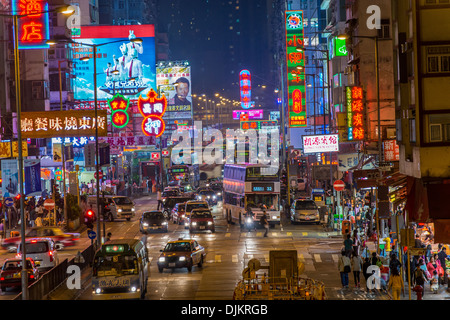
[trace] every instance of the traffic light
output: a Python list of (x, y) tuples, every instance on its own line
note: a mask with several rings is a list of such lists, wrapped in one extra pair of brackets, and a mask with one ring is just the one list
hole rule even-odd
[(95, 214), (93, 210), (92, 209), (88, 209), (90, 210), (87, 210), (84, 216), (84, 222), (88, 229), (93, 229), (93, 223), (95, 220)]

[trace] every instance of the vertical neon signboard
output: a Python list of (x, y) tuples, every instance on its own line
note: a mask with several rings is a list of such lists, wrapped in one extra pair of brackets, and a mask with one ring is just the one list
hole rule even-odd
[(348, 140), (363, 140), (365, 136), (364, 122), (364, 118), (363, 111), (364, 113), (363, 95), (363, 91), (362, 87), (356, 86), (346, 87), (347, 113)]
[(240, 96), (241, 104), (242, 108), (247, 109), (251, 108), (251, 74), (249, 70), (242, 70), (240, 73)]
[(46, 42), (50, 37), (49, 34), (49, 27), (48, 2), (41, 0), (13, 0), (12, 2), (14, 15), (23, 15), (18, 21), (18, 27), (19, 49), (45, 49), (50, 47)]
[(303, 52), (297, 49), (304, 49), (304, 44), (303, 39), (304, 35), (303, 22), (303, 11), (299, 10), (291, 10), (285, 12), (286, 42), (287, 83), (288, 95), (288, 112), (289, 126), (290, 128), (307, 126), (307, 116), (305, 90), (305, 73), (304, 68), (305, 64)]
[(111, 110), (111, 123), (117, 128), (123, 128), (128, 124), (129, 120), (129, 116), (127, 110), (129, 106), (130, 100), (126, 98), (120, 94), (116, 94), (112, 99), (108, 99), (107, 101)]
[(168, 102), (167, 103), (167, 99), (163, 94), (162, 98), (158, 98), (157, 93), (152, 89), (147, 93), (147, 98), (139, 97), (138, 102), (138, 106), (139, 112), (143, 115), (144, 119), (142, 123), (142, 129), (143, 133), (147, 136), (154, 136), (155, 138), (159, 137), (164, 133), (165, 129), (165, 123), (162, 118), (166, 110)]

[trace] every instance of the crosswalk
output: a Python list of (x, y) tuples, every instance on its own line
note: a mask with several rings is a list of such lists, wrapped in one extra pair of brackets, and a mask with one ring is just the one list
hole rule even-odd
[[(153, 239), (155, 238), (164, 239), (172, 237), (174, 233), (184, 236), (200, 237), (204, 235), (213, 236), (217, 238), (221, 237), (226, 238), (230, 238), (238, 236), (242, 238), (264, 238), (264, 232), (242, 232), (238, 233), (234, 232), (217, 232), (213, 234), (211, 233), (195, 233), (191, 234), (187, 231), (178, 231), (170, 232), (166, 235), (156, 234), (149, 234), (146, 239)], [(312, 234), (307, 232), (301, 232), (279, 231), (274, 232), (269, 232), (267, 237), (278, 238), (292, 237), (299, 238), (306, 238), (310, 237), (319, 238), (329, 238), (331, 234), (324, 232), (320, 232)], [(122, 237), (118, 237), (119, 239)]]

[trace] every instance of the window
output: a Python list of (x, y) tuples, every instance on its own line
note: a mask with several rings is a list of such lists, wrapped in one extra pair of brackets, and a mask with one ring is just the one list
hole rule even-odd
[(376, 30), (378, 31), (378, 38), (381, 39), (389, 39), (390, 37), (390, 20), (388, 19), (381, 19), (380, 24), (380, 29)]
[(450, 72), (450, 46), (433, 46), (427, 48), (427, 72), (432, 73), (446, 72)]
[(450, 142), (450, 114), (434, 114), (428, 116), (429, 131), (428, 142)]
[(415, 118), (411, 119), (409, 119), (409, 126), (410, 142), (416, 142), (416, 128), (415, 123), (416, 125)]

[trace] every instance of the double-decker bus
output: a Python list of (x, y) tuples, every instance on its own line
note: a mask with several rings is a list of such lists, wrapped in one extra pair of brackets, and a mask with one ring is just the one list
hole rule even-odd
[(280, 224), (280, 181), (278, 169), (274, 173), (274, 168), (267, 165), (257, 164), (226, 164), (224, 169), (223, 190), (223, 213), (228, 223), (238, 223), (242, 225), (244, 221), (244, 215), (248, 208), (254, 213), (254, 221), (258, 223), (265, 209), (269, 223), (272, 227), (277, 224)]
[(136, 239), (122, 239), (108, 241), (97, 251), (94, 258), (92, 274), (93, 300), (115, 299), (143, 299), (147, 290), (149, 261), (147, 249), (143, 241)]

